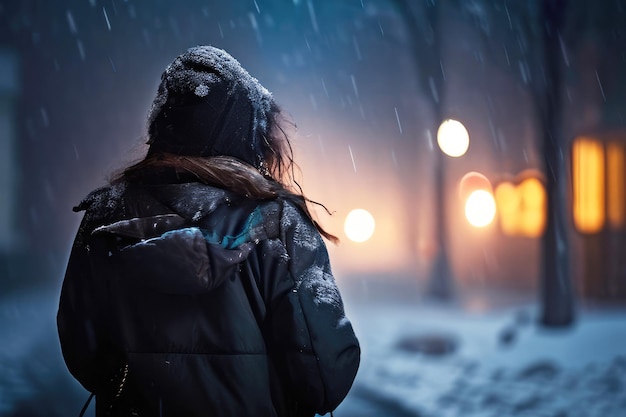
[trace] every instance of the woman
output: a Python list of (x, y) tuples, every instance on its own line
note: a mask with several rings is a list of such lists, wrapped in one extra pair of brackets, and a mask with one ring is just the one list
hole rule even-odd
[(288, 186), (293, 167), (289, 141), (280, 125), (280, 112), (270, 93), (245, 71), (235, 59), (221, 49), (200, 45), (179, 56), (165, 70), (148, 119), (149, 150), (145, 159), (121, 172), (109, 185), (91, 193), (74, 211), (86, 211), (70, 256), (61, 295), (57, 321), (62, 350), (68, 369), (85, 388), (96, 396), (96, 416), (310, 416), (327, 413), (337, 407), (350, 389), (359, 365), (360, 347), (344, 311), (322, 237), (336, 239), (312, 220), (303, 194)]

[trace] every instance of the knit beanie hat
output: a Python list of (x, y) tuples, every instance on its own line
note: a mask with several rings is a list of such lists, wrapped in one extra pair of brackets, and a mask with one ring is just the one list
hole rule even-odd
[(259, 169), (263, 166), (268, 126), (268, 119), (275, 106), (271, 93), (246, 71), (233, 57), (223, 50), (210, 46), (197, 46), (190, 49), (175, 59), (165, 70), (148, 118), (148, 129), (150, 150), (167, 152), (180, 155), (205, 157), (214, 156), (233, 156)]

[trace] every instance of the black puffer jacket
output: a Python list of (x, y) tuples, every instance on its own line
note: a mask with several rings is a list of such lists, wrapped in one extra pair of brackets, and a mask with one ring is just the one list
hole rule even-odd
[(247, 199), (195, 181), (162, 185), (121, 184), (98, 189), (87, 197), (76, 210), (87, 210), (72, 250), (62, 290), (58, 315), (58, 328), (63, 354), (69, 370), (87, 390), (95, 393), (97, 415), (182, 416), (310, 416), (334, 410), (350, 389), (359, 364), (360, 349), (333, 278), (324, 242), (310, 220), (293, 204), (284, 200), (262, 201)]

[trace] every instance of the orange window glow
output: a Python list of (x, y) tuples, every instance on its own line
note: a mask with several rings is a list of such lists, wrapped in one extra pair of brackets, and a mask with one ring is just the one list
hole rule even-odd
[(524, 235), (530, 237), (540, 237), (545, 229), (546, 193), (543, 184), (539, 179), (531, 177), (524, 180), (519, 187), (523, 207), (521, 224)]
[(517, 186), (509, 182), (503, 182), (496, 187), (495, 194), (498, 209), (500, 216), (500, 224), (503, 232), (508, 235), (515, 236), (522, 236), (534, 238), (540, 237), (545, 229), (546, 195), (544, 186), (540, 179), (533, 177), (528, 177)]
[(573, 215), (576, 228), (583, 233), (597, 233), (603, 228), (605, 221), (605, 167), (604, 148), (601, 142), (588, 138), (579, 138), (574, 142), (572, 151), (573, 185)]

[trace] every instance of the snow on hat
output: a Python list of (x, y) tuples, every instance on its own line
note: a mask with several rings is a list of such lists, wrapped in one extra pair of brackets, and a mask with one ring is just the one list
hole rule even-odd
[(190, 49), (175, 59), (165, 70), (148, 118), (149, 142), (151, 151), (161, 151), (190, 156), (233, 156), (260, 169), (264, 153), (264, 137), (267, 133), (270, 113), (275, 106), (271, 93), (246, 71), (236, 59), (223, 50), (210, 46), (197, 46)]

